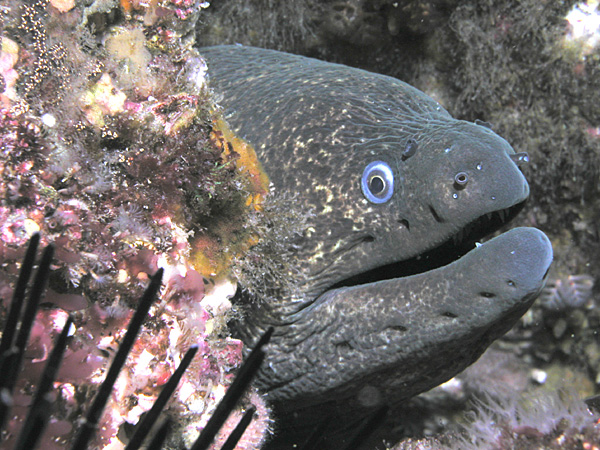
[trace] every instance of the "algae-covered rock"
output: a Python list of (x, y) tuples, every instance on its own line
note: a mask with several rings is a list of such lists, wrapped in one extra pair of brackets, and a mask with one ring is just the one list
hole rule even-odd
[[(260, 222), (261, 206), (269, 185), (251, 148), (228, 132), (206, 84), (204, 59), (192, 48), (193, 28), (205, 5), (185, 2), (104, 2), (72, 3), (42, 0), (34, 2), (11, 1), (1, 14), (0, 74), (3, 80), (0, 101), (0, 318), (4, 322), (20, 264), (29, 236), (40, 231), (43, 245), (52, 243), (57, 247), (43, 308), (39, 311), (17, 389), (21, 400), (14, 406), (3, 444), (11, 448), (53, 341), (70, 313), (75, 324), (56, 384), (51, 423), (42, 440), (42, 448), (68, 448), (119, 344), (150, 276), (160, 268), (165, 270), (163, 293), (155, 304), (119, 378), (92, 448), (123, 448), (142, 414), (147, 411), (189, 347), (195, 344), (200, 349), (166, 410), (174, 423), (167, 447), (191, 446), (231, 382), (242, 357), (243, 343), (231, 337), (227, 327), (236, 283), (230, 272), (233, 259), (242, 260), (249, 247), (263, 238), (250, 225)], [(268, 410), (255, 392), (237, 408), (254, 404), (258, 413), (244, 444), (247, 448), (260, 446), (267, 430)]]

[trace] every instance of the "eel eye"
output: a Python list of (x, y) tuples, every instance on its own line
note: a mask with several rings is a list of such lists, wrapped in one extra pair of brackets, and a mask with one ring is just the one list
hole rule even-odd
[(367, 200), (375, 204), (379, 204), (387, 202), (393, 194), (394, 182), (394, 178), (393, 173), (390, 167), (387, 163), (380, 161), (374, 161), (367, 165), (363, 173), (361, 180), (361, 185), (362, 191)]
[(466, 172), (460, 172), (455, 175), (454, 182), (455, 186), (457, 189), (461, 189), (465, 187), (467, 185), (468, 181), (468, 176)]

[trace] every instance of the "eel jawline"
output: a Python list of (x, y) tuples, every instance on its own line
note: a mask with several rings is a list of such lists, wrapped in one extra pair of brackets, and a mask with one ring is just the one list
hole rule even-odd
[[(259, 376), (259, 385), (274, 402), (295, 398), (294, 406), (308, 406), (326, 401), (349, 401), (359, 408), (358, 391), (365, 385), (375, 387), (386, 401), (392, 403), (414, 396), (447, 380), (474, 362), (491, 342), (505, 333), (529, 307), (543, 286), (552, 258), (552, 246), (543, 232), (532, 228), (516, 228), (488, 241), (449, 265), (417, 275), (328, 291), (302, 312), (284, 336), (272, 340), (268, 347), (265, 368)], [(321, 329), (315, 331), (314, 323), (317, 317)]]

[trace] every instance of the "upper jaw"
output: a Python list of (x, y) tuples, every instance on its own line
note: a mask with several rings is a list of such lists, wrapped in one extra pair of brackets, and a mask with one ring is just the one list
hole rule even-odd
[[(341, 287), (355, 286), (387, 279), (400, 278), (425, 272), (447, 265), (458, 259), (474, 248), (476, 242), (480, 241), (505, 225), (523, 208), (525, 201), (505, 209), (484, 214), (458, 230), (446, 232), (431, 249), (415, 252), (416, 256), (395, 260), (392, 249), (387, 257), (393, 260), (389, 263), (380, 265), (348, 277), (343, 276), (344, 271), (338, 270), (325, 274), (321, 277), (316, 277), (319, 282), (320, 289), (313, 289), (313, 298), (329, 290)], [(364, 253), (369, 254), (369, 247), (373, 242), (365, 243)], [(351, 259), (356, 259), (356, 255), (352, 255)]]

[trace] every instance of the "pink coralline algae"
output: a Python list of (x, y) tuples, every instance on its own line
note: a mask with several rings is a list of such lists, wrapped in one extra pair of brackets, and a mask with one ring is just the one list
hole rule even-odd
[[(80, 423), (81, 415), (95, 394), (150, 276), (160, 268), (165, 269), (160, 299), (154, 304), (118, 381), (100, 424), (94, 448), (122, 449), (130, 437), (127, 430), (147, 411), (189, 347), (196, 344), (200, 348), (165, 411), (176, 421), (166, 446), (173, 448), (190, 447), (229, 385), (242, 358), (243, 344), (230, 336), (226, 326), (236, 285), (229, 278), (228, 264), (258, 239), (247, 224), (256, 221), (266, 184), (256, 185), (256, 173), (246, 173), (236, 158), (252, 158), (233, 137), (226, 135), (204, 80), (205, 62), (192, 48), (194, 24), (203, 10), (188, 2), (123, 2), (110, 11), (101, 5), (40, 0), (32, 4), (9, 1), (1, 13), (0, 102), (0, 321), (4, 321), (26, 243), (33, 233), (41, 232), (42, 243), (57, 246), (47, 292), (37, 316), (15, 398), (13, 413), (1, 446), (11, 448), (53, 341), (70, 313), (74, 320), (64, 360), (56, 382), (52, 418), (41, 445), (43, 449), (67, 449)], [(262, 399), (254, 392), (244, 401), (258, 412), (239, 448), (257, 448), (265, 438), (269, 414)], [(222, 249), (228, 260), (211, 260)]]

